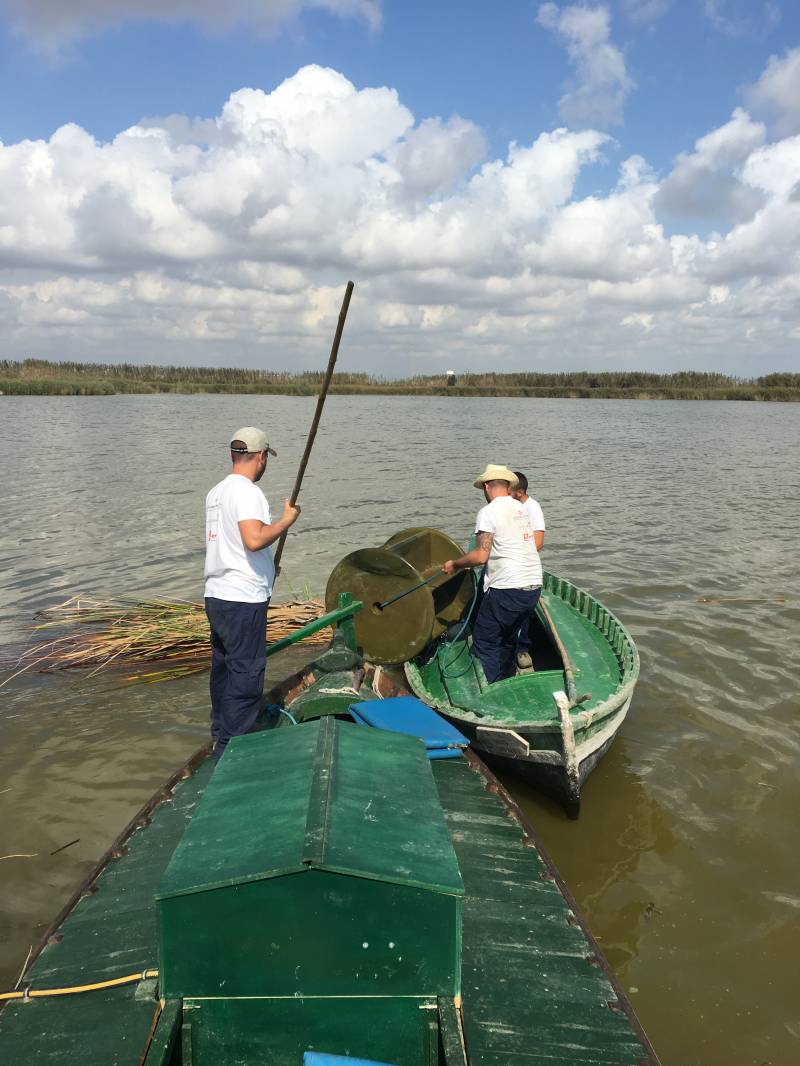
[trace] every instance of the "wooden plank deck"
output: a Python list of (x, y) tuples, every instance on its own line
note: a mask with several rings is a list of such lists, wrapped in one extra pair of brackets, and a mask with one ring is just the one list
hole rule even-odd
[(600, 959), (595, 945), (581, 926), (573, 908), (529, 833), (485, 786), (496, 787), (490, 776), (485, 779), (470, 761), (459, 759), (431, 763), (465, 884), (462, 983), (464, 1030), (470, 1066), (632, 1066), (644, 1063), (657, 1066), (657, 1059)]
[[(657, 1060), (595, 953), (596, 946), (580, 926), (570, 905), (529, 833), (485, 786), (498, 787), (464, 758), (432, 762), (434, 775), (466, 887), (463, 926), (463, 970), (464, 1028), (470, 1066), (657, 1066)], [(158, 966), (153, 893), (212, 770), (208, 759), (174, 788), (173, 797), (153, 808), (147, 828), (133, 832), (119, 856), (111, 859), (59, 930), (61, 935), (40, 952), (24, 982), (38, 988), (80, 984)], [(8, 1003), (0, 1015), (0, 1059), (11, 1066), (78, 1063), (82, 1066), (134, 1066), (139, 1062), (155, 1017), (154, 982), (136, 985), (82, 995)]]
[[(149, 825), (132, 833), (119, 857), (112, 858), (64, 923), (57, 937), (42, 950), (25, 977), (25, 984), (35, 988), (65, 987), (100, 981), (158, 966), (155, 915), (153, 894), (211, 772), (210, 760), (204, 761), (192, 776), (176, 784), (172, 798), (154, 808)], [(156, 1014), (155, 981), (151, 981), (148, 996), (138, 984), (71, 996), (8, 1002), (0, 1014), (0, 1061), (9, 1066), (32, 1066), (74, 1063), (83, 1066), (135, 1066), (139, 1061)]]

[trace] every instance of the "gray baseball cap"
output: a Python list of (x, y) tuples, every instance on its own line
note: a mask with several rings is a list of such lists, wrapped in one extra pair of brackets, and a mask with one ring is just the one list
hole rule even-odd
[[(263, 452), (265, 451), (274, 456), (277, 455), (276, 451), (269, 446), (267, 436), (262, 430), (251, 426), (241, 428), (234, 433), (231, 439), (231, 450), (242, 454)], [(245, 446), (245, 448), (232, 448), (234, 441), (241, 441)]]

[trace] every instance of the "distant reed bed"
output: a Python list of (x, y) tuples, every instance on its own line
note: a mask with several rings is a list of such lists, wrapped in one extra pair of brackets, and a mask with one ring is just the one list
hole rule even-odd
[[(715, 373), (688, 371), (665, 374), (636, 371), (603, 371), (542, 372), (534, 371), (509, 373), (462, 373), (449, 382), (445, 374), (419, 375), (397, 381), (363, 373), (335, 373), (331, 391), (344, 394), (503, 396), (554, 398), (786, 401), (800, 401), (800, 373), (773, 373), (750, 379)], [(233, 368), (212, 368), (123, 363), (83, 363), (28, 359), (20, 361), (0, 360), (0, 393), (7, 395), (93, 395), (169, 393), (208, 393), (316, 395), (323, 376), (322, 372), (292, 372)]]

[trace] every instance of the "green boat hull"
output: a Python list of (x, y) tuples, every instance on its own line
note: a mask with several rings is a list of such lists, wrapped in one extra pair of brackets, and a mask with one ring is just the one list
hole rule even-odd
[[(432, 775), (464, 884), (461, 995), (424, 1001), (425, 1027), (419, 1030), (404, 999), (381, 1002), (348, 999), (308, 1002), (308, 1013), (295, 997), (273, 1005), (270, 1026), (265, 1026), (256, 1000), (164, 1001), (155, 977), (90, 993), (10, 1001), (0, 1014), (0, 1059), (18, 1066), (39, 1062), (93, 1066), (196, 1066), (268, 1063), (279, 1066), (299, 1065), (311, 1032), (322, 1032), (322, 1045), (328, 1052), (380, 1059), (401, 1066), (501, 1066), (524, 1059), (578, 1066), (601, 1061), (607, 1066), (658, 1065), (655, 1054), (570, 896), (516, 804), (474, 752), (431, 764)], [(45, 935), (21, 984), (27, 992), (88, 983), (147, 969), (158, 959), (154, 893), (205, 792), (214, 765), (204, 747), (168, 781), (121, 834)], [(270, 702), (288, 711), (299, 724), (331, 715), (344, 717), (351, 702), (373, 697), (385, 678), (337, 641), (326, 654), (267, 694)], [(287, 715), (266, 715), (264, 728), (294, 729)], [(419, 1034), (418, 1045), (398, 1036), (408, 1028)]]
[(436, 709), (468, 736), (474, 749), (497, 768), (517, 775), (559, 800), (572, 818), (579, 814), (583, 783), (612, 743), (627, 714), (639, 673), (639, 655), (632, 638), (619, 620), (593, 597), (564, 579), (545, 572), (542, 596), (531, 631), (534, 647), (534, 670), (488, 686), (479, 662), (472, 655), (468, 634), (450, 644), (446, 637), (404, 667), (408, 685), (419, 698)]

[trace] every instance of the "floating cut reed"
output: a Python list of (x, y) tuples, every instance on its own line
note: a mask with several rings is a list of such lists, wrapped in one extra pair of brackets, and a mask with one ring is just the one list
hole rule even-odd
[[(208, 669), (210, 664), (209, 627), (203, 604), (189, 601), (149, 600), (130, 601), (122, 599), (101, 600), (84, 596), (73, 596), (64, 602), (39, 612), (40, 623), (33, 627), (36, 633), (66, 628), (68, 632), (50, 641), (38, 641), (8, 665), (15, 671), (6, 681), (29, 669), (54, 670), (73, 668), (91, 669), (91, 675), (107, 667), (123, 667), (134, 671), (125, 677), (126, 681), (151, 682), (178, 678)], [(320, 617), (324, 610), (323, 604), (314, 600), (293, 600), (269, 605), (268, 630), (270, 642), (280, 640)], [(322, 630), (301, 641), (305, 643), (325, 643), (329, 638), (329, 630)], [(159, 664), (156, 670), (145, 669), (152, 664)]]

